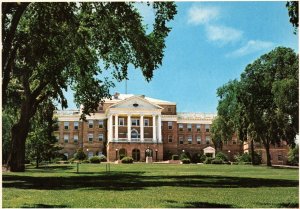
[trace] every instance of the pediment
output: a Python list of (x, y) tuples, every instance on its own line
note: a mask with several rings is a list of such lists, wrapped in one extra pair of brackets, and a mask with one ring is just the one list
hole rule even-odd
[(164, 109), (158, 105), (152, 103), (145, 99), (140, 96), (134, 96), (129, 98), (128, 98), (117, 103), (111, 106), (110, 107), (110, 108), (127, 109), (145, 109), (149, 110), (154, 109)]
[(206, 152), (210, 151), (214, 151), (216, 150), (212, 147), (211, 146), (204, 148), (205, 153)]

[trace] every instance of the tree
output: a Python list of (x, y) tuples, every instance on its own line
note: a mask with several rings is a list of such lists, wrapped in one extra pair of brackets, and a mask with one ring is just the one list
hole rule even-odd
[(26, 142), (26, 153), (27, 158), (31, 160), (35, 160), (37, 169), (39, 167), (39, 163), (44, 160), (49, 161), (57, 156), (58, 152), (61, 148), (56, 144), (57, 140), (55, 136), (53, 136), (53, 131), (57, 130), (58, 126), (57, 127), (57, 122), (53, 117), (53, 113), (55, 108), (51, 101), (48, 100), (43, 102), (39, 107), (37, 113), (32, 120), (31, 126), (31, 130), (28, 135), (28, 138)]
[[(267, 158), (267, 165), (271, 167), (270, 148), (270, 144), (280, 143), (281, 140), (286, 140), (289, 144), (293, 143), (298, 129), (294, 131), (289, 128), (291, 126), (297, 126), (298, 122), (298, 116), (295, 115), (279, 105), (278, 106), (280, 100), (282, 102), (286, 100), (278, 99), (281, 93), (274, 92), (274, 88), (281, 92), (284, 85), (280, 87), (279, 83), (281, 83), (287, 79), (295, 79), (295, 83), (298, 83), (298, 57), (291, 48), (279, 47), (262, 56), (251, 64), (246, 67), (245, 71), (241, 76), (242, 92), (239, 96), (239, 100), (244, 106), (247, 113), (251, 131), (253, 136), (254, 136), (262, 142), (266, 150)], [(285, 101), (291, 102), (290, 108), (296, 111), (296, 106), (298, 110), (298, 88), (294, 86), (295, 88), (288, 91), (284, 91), (290, 99)], [(290, 125), (286, 126), (286, 118), (290, 118)]]
[(287, 1), (286, 6), (288, 9), (288, 14), (290, 18), (289, 22), (293, 25), (294, 29), (294, 34), (297, 34), (297, 30), (299, 26), (299, 2), (297, 1)]
[(24, 171), (25, 143), (30, 127), (30, 119), (34, 117), (38, 107), (43, 101), (49, 99), (59, 102), (63, 108), (68, 107), (63, 92), (69, 85), (75, 92), (75, 101), (77, 105), (83, 104), (83, 120), (85, 115), (96, 110), (100, 101), (106, 97), (110, 97), (109, 88), (115, 85), (107, 78), (101, 77), (103, 70), (110, 70), (115, 80), (120, 81), (127, 78), (127, 68), (130, 63), (136, 68), (140, 68), (147, 82), (153, 77), (153, 72), (161, 65), (165, 46), (165, 39), (171, 29), (166, 24), (176, 15), (176, 5), (172, 2), (154, 2), (152, 6), (155, 12), (155, 20), (152, 32), (147, 33), (142, 23), (142, 18), (131, 2), (120, 2), (112, 3), (102, 2), (90, 3), (86, 2), (74, 3), (36, 3), (3, 3), (2, 25), (4, 46), (2, 52), (4, 56), (2, 77), (3, 103), (4, 108), (10, 104), (14, 104), (12, 95), (17, 94), (21, 101), (17, 107), (20, 111), (20, 119), (12, 126), (12, 145), (8, 166), (11, 171)]

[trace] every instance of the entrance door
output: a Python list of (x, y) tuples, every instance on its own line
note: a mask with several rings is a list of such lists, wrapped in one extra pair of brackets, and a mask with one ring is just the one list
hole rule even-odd
[(132, 157), (134, 161), (140, 161), (140, 150), (138, 149), (134, 149), (132, 152)]

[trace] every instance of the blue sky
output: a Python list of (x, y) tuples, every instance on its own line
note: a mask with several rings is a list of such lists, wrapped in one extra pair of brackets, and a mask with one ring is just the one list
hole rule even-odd
[[(143, 94), (149, 97), (176, 102), (178, 112), (216, 112), (218, 101), (216, 94), (216, 89), (231, 80), (239, 77), (247, 65), (252, 62), (260, 56), (268, 52), (278, 46), (284, 46), (292, 48), (298, 53), (298, 36), (293, 34), (293, 29), (289, 21), (285, 2), (176, 2), (178, 12), (173, 21), (169, 25), (173, 28), (166, 40), (166, 48), (162, 66), (154, 72), (154, 77), (149, 83), (145, 81), (139, 69), (130, 69), (127, 84), (128, 93), (133, 94)], [(151, 25), (154, 17), (153, 11), (148, 6), (137, 6), (143, 15), (145, 23)], [(111, 93), (117, 92), (125, 93), (125, 82), (117, 83), (115, 88), (111, 89)], [(73, 102), (72, 91), (65, 94), (68, 99), (69, 109), (77, 108)]]

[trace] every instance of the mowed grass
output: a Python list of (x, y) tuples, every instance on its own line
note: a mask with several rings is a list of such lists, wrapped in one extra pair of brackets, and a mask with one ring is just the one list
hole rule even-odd
[(110, 173), (105, 172), (105, 164), (80, 164), (80, 174), (76, 174), (76, 165), (52, 165), (47, 168), (36, 169), (32, 167), (28, 167), (25, 173), (3, 173), (3, 207), (12, 207), (16, 208), (23, 207), (42, 207), (110, 208), (118, 207), (135, 208), (147, 207), (152, 208), (160, 208), (164, 207), (175, 208), (191, 207), (195, 208), (204, 207), (227, 207), (242, 208), (247, 207), (264, 208), (293, 207), (297, 209), (299, 205), (298, 192), (298, 178), (299, 174), (298, 169), (278, 169), (261, 166), (256, 167), (244, 165), (180, 165), (158, 164), (142, 164), (138, 163), (129, 165), (119, 164), (112, 164)]

